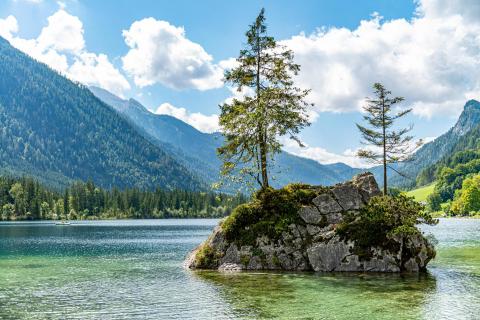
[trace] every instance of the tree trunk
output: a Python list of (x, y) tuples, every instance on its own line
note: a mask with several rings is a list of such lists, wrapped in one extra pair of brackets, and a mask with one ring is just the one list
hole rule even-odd
[[(261, 169), (262, 181), (262, 188), (264, 189), (269, 187), (267, 167), (267, 151), (266, 138), (264, 130), (264, 118), (260, 119), (259, 132), (259, 136), (260, 158)], [(260, 98), (260, 80), (261, 60), (261, 56), (260, 39), (259, 30), (257, 27), (257, 59), (256, 82), (256, 90), (257, 108), (262, 108), (262, 117), (264, 117), (265, 110), (263, 110), (264, 106), (261, 105)]]
[(386, 143), (386, 134), (385, 113), (385, 103), (386, 102), (382, 101), (382, 118), (383, 138), (383, 174), (384, 178), (383, 193), (385, 195), (387, 195), (387, 164)]
[(263, 188), (268, 188), (269, 186), (268, 176), (267, 169), (267, 155), (266, 144), (263, 139), (260, 146), (261, 158), (261, 168)]

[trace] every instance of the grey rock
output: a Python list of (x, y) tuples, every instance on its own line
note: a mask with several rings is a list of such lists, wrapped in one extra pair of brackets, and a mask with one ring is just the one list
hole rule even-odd
[(320, 195), (313, 199), (313, 202), (320, 212), (322, 214), (327, 214), (341, 212), (343, 209), (338, 203), (330, 194), (325, 193)]
[(312, 236), (313, 236), (321, 232), (322, 228), (314, 225), (308, 224), (306, 228), (308, 234)]
[(240, 253), (236, 244), (232, 243), (228, 248), (225, 253), (225, 255), (221, 258), (220, 263), (220, 265), (227, 264), (240, 264), (241, 258)]
[(266, 268), (270, 270), (275, 270), (280, 269), (281, 266), (277, 257), (276, 254), (268, 254), (270, 255), (266, 255), (265, 262)]
[(418, 272), (419, 270), (419, 266), (415, 260), (415, 258), (411, 258), (406, 262), (404, 264), (404, 271), (409, 272)]
[(362, 196), (357, 188), (351, 183), (347, 183), (343, 184), (337, 185), (331, 190), (339, 204), (345, 211), (352, 210), (359, 210), (364, 204)]
[(310, 265), (305, 257), (300, 251), (297, 251), (292, 254), (292, 255), (294, 266), (295, 266), (293, 270), (301, 271), (305, 271), (312, 270), (312, 269)]
[(399, 272), (400, 268), (397, 264), (395, 260), (391, 257), (387, 255), (387, 256), (382, 257), (382, 259), (375, 257), (363, 262), (364, 266), (364, 271), (371, 272)]
[(327, 223), (328, 225), (337, 224), (343, 221), (343, 216), (341, 212), (336, 212), (338, 213), (332, 213), (326, 216)]
[(299, 214), (302, 219), (308, 224), (319, 224), (322, 220), (322, 216), (321, 214), (316, 207), (312, 206), (305, 206), (301, 208), (300, 209)]
[(253, 256), (250, 260), (248, 265), (247, 268), (247, 269), (252, 270), (259, 270), (264, 269), (261, 258), (257, 256)]
[(351, 245), (347, 244), (337, 238), (327, 243), (322, 243), (316, 244), (308, 249), (307, 253), (309, 261), (312, 267), (316, 271), (333, 271), (340, 266), (345, 257), (350, 254)]
[(243, 266), (241, 264), (229, 263), (222, 263), (218, 269), (219, 271), (234, 272), (243, 270)]
[(224, 235), (220, 226), (216, 226), (214, 230), (211, 237), (210, 238), (210, 243), (213, 248), (215, 248), (220, 251), (224, 251), (227, 247), (227, 243), (225, 239)]
[(371, 197), (378, 196), (382, 194), (374, 177), (371, 173), (367, 172), (362, 174), (356, 175), (352, 180), (352, 184), (359, 189), (363, 197), (364, 202), (368, 202)]
[(282, 269), (287, 270), (295, 270), (295, 266), (296, 267), (293, 262), (293, 261), (289, 255), (285, 253), (282, 253), (278, 255), (279, 262)]

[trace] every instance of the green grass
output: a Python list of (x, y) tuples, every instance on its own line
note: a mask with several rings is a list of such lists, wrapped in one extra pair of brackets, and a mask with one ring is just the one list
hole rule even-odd
[(426, 201), (428, 196), (432, 193), (433, 193), (435, 185), (434, 183), (430, 184), (430, 185), (412, 190), (408, 192), (407, 193), (408, 196), (412, 196), (414, 197), (416, 201), (423, 202), (421, 201)]

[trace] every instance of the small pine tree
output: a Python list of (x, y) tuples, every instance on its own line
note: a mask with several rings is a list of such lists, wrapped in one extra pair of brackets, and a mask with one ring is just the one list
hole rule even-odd
[(391, 129), (395, 121), (411, 112), (411, 108), (395, 113), (393, 113), (392, 107), (405, 100), (403, 97), (390, 97), (391, 92), (385, 89), (383, 85), (379, 83), (373, 84), (375, 98), (368, 98), (363, 110), (367, 113), (363, 118), (368, 123), (369, 127), (356, 124), (362, 135), (364, 145), (373, 146), (373, 149), (362, 149), (358, 151), (357, 156), (377, 165), (383, 165), (383, 192), (385, 196), (388, 190), (387, 179), (387, 167), (404, 176), (390, 165), (411, 159), (413, 153), (422, 143), (421, 139), (416, 145), (412, 147), (412, 143), (413, 136), (407, 135), (413, 127), (405, 128), (398, 130)]
[(268, 36), (263, 8), (255, 21), (246, 33), (247, 43), (237, 59), (238, 66), (225, 73), (226, 82), (238, 88), (239, 92), (245, 89), (252, 91), (252, 95), (221, 105), (220, 124), (225, 138), (225, 144), (217, 150), (223, 161), (222, 175), (232, 177), (237, 173), (240, 181), (244, 175), (251, 175), (263, 189), (269, 187), (269, 160), (275, 153), (280, 152), (282, 146), (278, 138), (285, 135), (300, 143), (297, 135), (302, 128), (309, 125), (306, 109), (309, 105), (304, 99), (310, 90), (303, 90), (294, 86), (292, 76), (299, 72), (300, 66), (293, 62), (293, 52), (277, 44), (273, 37)]

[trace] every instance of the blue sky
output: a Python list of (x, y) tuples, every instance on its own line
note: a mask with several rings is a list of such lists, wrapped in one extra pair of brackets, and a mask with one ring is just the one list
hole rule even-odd
[(7, 38), (13, 45), (78, 81), (103, 87), (127, 98), (134, 97), (155, 112), (172, 114), (205, 131), (214, 130), (218, 104), (231, 96), (231, 91), (222, 85), (218, 76), (238, 53), (244, 41), (244, 33), (262, 6), (266, 9), (269, 33), (293, 50), (303, 70), (297, 84), (312, 89), (311, 99), (314, 104), (315, 120), (301, 135), (308, 147), (303, 150), (288, 144), (287, 150), (326, 163), (341, 161), (354, 165), (361, 165), (352, 155), (359, 146), (359, 135), (353, 123), (361, 121), (361, 100), (369, 94), (372, 82), (381, 81), (396, 94), (406, 96), (406, 106), (414, 106), (414, 112), (403, 124), (415, 123), (414, 135), (419, 138), (436, 137), (452, 127), (467, 98), (478, 98), (480, 84), (476, 77), (467, 75), (479, 68), (479, 40), (474, 34), (480, 30), (475, 18), (479, 10), (474, 0), (460, 0), (454, 5), (446, 0), (397, 1), (393, 0), (291, 1), (188, 1), (68, 0), (61, 2), (45, 0), (5, 0), (0, 3), (0, 35)]

